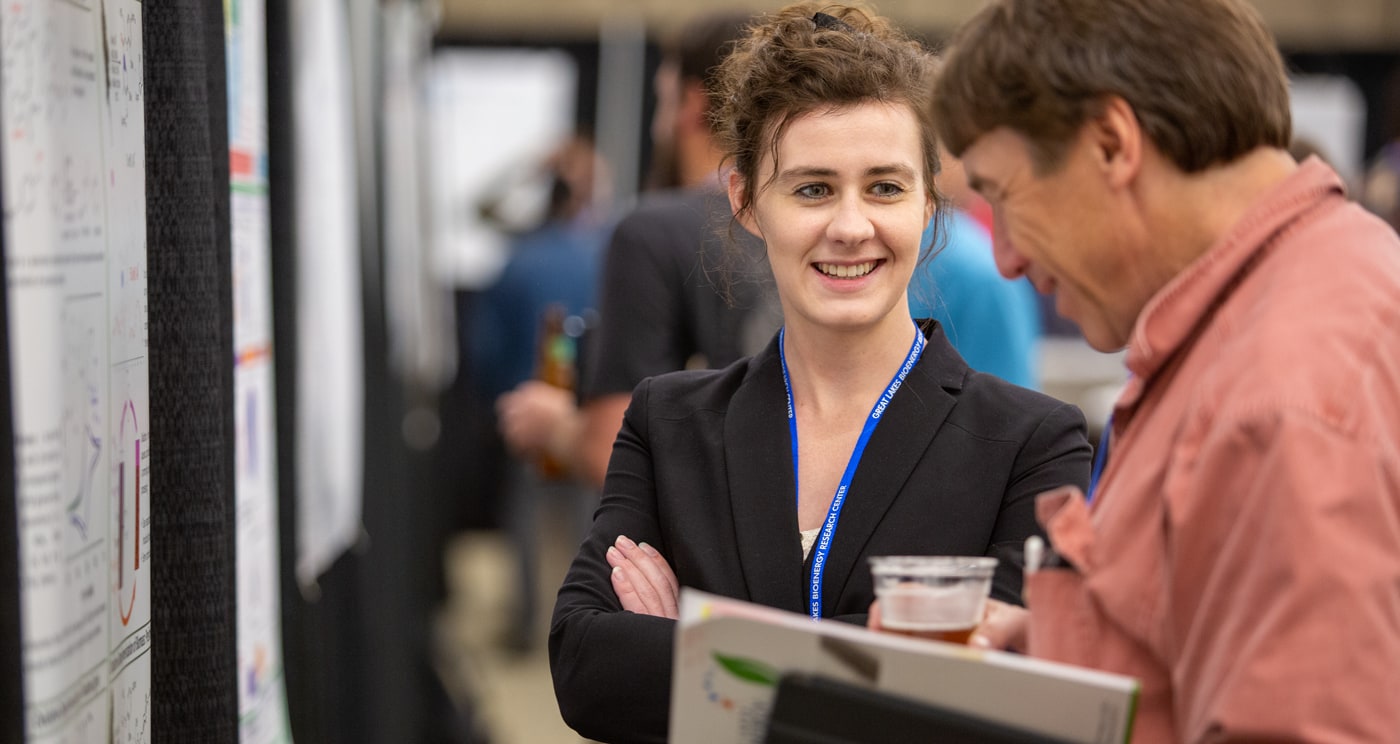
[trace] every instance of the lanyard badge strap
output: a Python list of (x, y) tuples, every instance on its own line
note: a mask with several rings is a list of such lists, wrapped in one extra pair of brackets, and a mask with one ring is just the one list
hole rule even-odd
[[(813, 550), (812, 568), (808, 585), (809, 613), (814, 620), (822, 617), (822, 580), (829, 550), (850, 485), (868, 442), (891, 400), (921, 356), (926, 344), (925, 338), (916, 326), (915, 337), (905, 361), (891, 380), (885, 391), (873, 407), (867, 418), (832, 501)], [(795, 499), (800, 499), (798, 459), (798, 434), (790, 381), (784, 350), (785, 328), (779, 334), (780, 357), (787, 400), (794, 479)]]

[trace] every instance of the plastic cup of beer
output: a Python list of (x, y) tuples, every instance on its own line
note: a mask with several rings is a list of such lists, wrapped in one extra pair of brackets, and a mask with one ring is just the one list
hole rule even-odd
[(880, 625), (883, 630), (913, 637), (965, 644), (982, 618), (998, 559), (989, 557), (942, 556), (877, 556), (870, 559), (875, 593), (880, 605)]

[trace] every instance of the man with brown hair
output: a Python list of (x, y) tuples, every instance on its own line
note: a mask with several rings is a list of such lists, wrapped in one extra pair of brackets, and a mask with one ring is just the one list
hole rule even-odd
[(1346, 200), (1341, 179), (1318, 158), (1298, 164), (1287, 153), (1291, 132), (1287, 79), (1274, 41), (1255, 11), (1242, 0), (997, 0), (977, 15), (951, 40), (934, 99), (942, 136), (995, 213), (994, 255), (1004, 276), (1028, 276), (1100, 351), (1127, 347), (1131, 381), (1115, 407), (1105, 468), (1086, 498), (1076, 487), (1042, 494), (1037, 509), (1058, 558), (1026, 576), (1028, 611), (996, 605), (975, 642), (1022, 648), (1034, 655), (1135, 676), (1143, 682), (1136, 731), (1137, 741), (1387, 741), (1400, 728), (1400, 416), (1400, 241), (1387, 225)]

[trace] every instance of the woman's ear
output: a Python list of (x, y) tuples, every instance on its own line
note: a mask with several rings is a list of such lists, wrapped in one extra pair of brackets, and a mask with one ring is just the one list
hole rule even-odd
[(736, 220), (748, 231), (762, 240), (763, 236), (754, 216), (751, 202), (749, 209), (742, 206), (747, 187), (744, 179), (736, 170), (730, 169), (728, 176), (728, 195), (731, 208)]

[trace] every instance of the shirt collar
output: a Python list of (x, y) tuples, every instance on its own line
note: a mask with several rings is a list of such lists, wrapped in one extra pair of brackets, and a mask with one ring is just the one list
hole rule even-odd
[(1152, 379), (1175, 354), (1190, 343), (1198, 326), (1230, 295), (1239, 279), (1282, 229), (1328, 197), (1345, 198), (1345, 188), (1339, 176), (1317, 157), (1309, 159), (1256, 203), (1209, 249), (1169, 282), (1150, 299), (1137, 319), (1128, 347), (1126, 363), (1132, 375), (1115, 408), (1121, 409), (1135, 406)]

